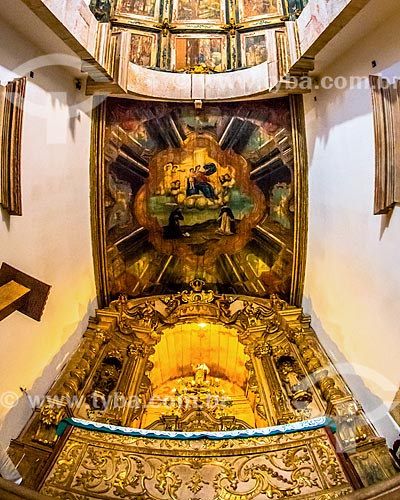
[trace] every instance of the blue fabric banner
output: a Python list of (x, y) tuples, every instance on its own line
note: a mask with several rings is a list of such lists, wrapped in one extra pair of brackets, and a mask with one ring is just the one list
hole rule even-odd
[(313, 430), (328, 426), (334, 433), (336, 430), (335, 422), (329, 417), (323, 416), (308, 420), (281, 425), (268, 427), (229, 431), (209, 432), (204, 431), (198, 432), (166, 431), (157, 430), (139, 429), (128, 427), (124, 427), (75, 418), (71, 418), (63, 419), (59, 424), (57, 430), (57, 435), (61, 435), (68, 425), (94, 431), (104, 432), (137, 437), (164, 439), (178, 439), (182, 440), (193, 439), (210, 439), (219, 440), (237, 438), (244, 438), (257, 437)]

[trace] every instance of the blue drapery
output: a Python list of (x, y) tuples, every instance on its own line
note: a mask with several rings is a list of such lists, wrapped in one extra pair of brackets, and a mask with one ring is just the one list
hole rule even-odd
[(265, 436), (313, 430), (324, 427), (329, 427), (334, 432), (337, 430), (334, 422), (330, 417), (322, 416), (313, 419), (281, 425), (262, 428), (247, 429), (230, 431), (208, 432), (204, 431), (198, 432), (167, 431), (143, 429), (138, 429), (113, 425), (75, 418), (70, 418), (64, 419), (59, 423), (56, 434), (61, 435), (67, 427), (69, 425), (89, 430), (138, 437), (164, 439), (177, 439), (181, 440), (194, 439), (208, 439), (219, 440), (237, 438), (242, 438), (261, 437)]

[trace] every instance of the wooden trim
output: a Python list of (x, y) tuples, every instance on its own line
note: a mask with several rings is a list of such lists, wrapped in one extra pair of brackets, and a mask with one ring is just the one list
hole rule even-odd
[(348, 479), (354, 489), (357, 490), (362, 488), (363, 484), (353, 464), (349, 459), (348, 454), (341, 451), (337, 440), (335, 435), (329, 426), (325, 428), (330, 441), (335, 448), (338, 459), (343, 468)]
[(294, 196), (294, 241), (293, 256), (292, 279), (290, 295), (290, 303), (296, 306), (301, 307), (303, 295), (307, 249), (308, 217), (308, 163), (307, 148), (305, 132), (305, 122), (303, 100), (302, 95), (289, 95), (290, 102), (294, 164), (293, 174)]
[(22, 77), (14, 80), (6, 85), (5, 91), (1, 89), (1, 94), (0, 104), (2, 108), (0, 112), (1, 118), (0, 128), (1, 132), (0, 143), (1, 155), (0, 161), (1, 169), (1, 191), (0, 204), (7, 210), (10, 215), (22, 215), (21, 173), (21, 153), (23, 112), (26, 89), (26, 77)]
[(392, 209), (395, 204), (400, 203), (400, 155), (398, 151), (398, 143), (400, 136), (400, 87), (398, 83), (392, 84), (386, 79), (375, 75), (370, 75), (369, 79), (372, 96), (372, 103), (374, 127), (375, 151), (375, 180), (374, 203), (374, 215), (387, 213)]
[(90, 168), (91, 215), (92, 247), (98, 304), (100, 308), (106, 307), (110, 301), (110, 297), (107, 276), (106, 249), (106, 228), (104, 198), (104, 181), (105, 177), (104, 172), (105, 167), (104, 156), (104, 144), (106, 121), (106, 104), (104, 96), (95, 96), (92, 117), (91, 151)]

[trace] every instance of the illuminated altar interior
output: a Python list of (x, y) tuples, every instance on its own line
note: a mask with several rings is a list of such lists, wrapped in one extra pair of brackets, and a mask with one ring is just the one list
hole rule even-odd
[[(298, 153), (301, 135), (301, 110), (298, 95), (254, 103), (206, 103), (200, 110), (184, 103), (156, 103), (114, 98), (105, 99), (95, 110), (94, 125), (98, 141), (93, 143), (93, 167), (95, 173), (93, 235), (95, 263), (101, 304), (76, 351), (10, 451), (28, 485), (54, 498), (107, 498), (114, 494), (139, 498), (188, 500), (201, 489), (208, 498), (260, 498), (267, 493), (317, 499), (329, 494), (342, 495), (392, 476), (395, 470), (383, 439), (379, 437), (325, 352), (302, 309), (296, 306), (301, 296), (305, 262), (304, 246), (306, 235), (304, 163)], [(68, 428), (60, 434), (59, 424)]]

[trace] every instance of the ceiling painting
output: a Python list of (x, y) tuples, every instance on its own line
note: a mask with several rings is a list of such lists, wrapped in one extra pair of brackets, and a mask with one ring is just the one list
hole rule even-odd
[(202, 22), (213, 21), (223, 22), (224, 18), (224, 3), (219, 0), (175, 0), (173, 4), (173, 21), (186, 21), (201, 20)]
[(267, 16), (276, 15), (283, 11), (281, 10), (282, 6), (280, 0), (240, 0), (239, 4), (239, 8), (241, 19), (247, 19), (263, 17)]
[(106, 153), (104, 202), (106, 226), (106, 260), (109, 289), (113, 298), (122, 292), (130, 296), (175, 292), (194, 278), (201, 278), (221, 292), (240, 293), (262, 297), (275, 291), (288, 298), (291, 281), (294, 223), (293, 183), (289, 103), (285, 98), (266, 102), (205, 105), (201, 110), (185, 104), (146, 103), (110, 98), (107, 102)]
[(159, 1), (145, 0), (118, 0), (116, 8), (116, 14), (125, 15), (129, 15), (151, 19), (155, 19), (158, 18), (159, 12)]

